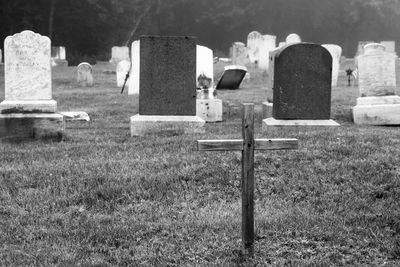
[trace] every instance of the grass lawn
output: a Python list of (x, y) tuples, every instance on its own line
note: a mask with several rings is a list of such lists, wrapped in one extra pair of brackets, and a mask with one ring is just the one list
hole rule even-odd
[[(400, 129), (396, 127), (371, 127), (354, 125), (351, 121), (351, 107), (355, 105), (358, 87), (347, 87), (345, 74), (340, 75), (339, 87), (332, 91), (332, 118), (342, 125), (334, 129), (270, 130), (268, 134), (261, 132), (261, 104), (266, 98), (266, 77), (259, 71), (250, 70), (252, 77), (240, 90), (219, 92), (219, 96), (224, 102), (224, 122), (206, 125), (206, 134), (175, 136), (171, 135), (131, 138), (129, 134), (129, 118), (138, 112), (138, 97), (119, 94), (112, 65), (103, 63), (94, 66), (95, 87), (82, 89), (76, 82), (75, 67), (62, 67), (53, 69), (53, 95), (58, 104), (58, 111), (87, 111), (92, 122), (68, 122), (66, 136), (62, 142), (36, 141), (16, 143), (0, 142), (0, 266), (194, 266), (315, 265), (326, 266), (349, 265), (400, 266)], [(256, 108), (255, 137), (260, 138), (294, 137), (299, 139), (300, 149), (296, 151), (255, 152), (255, 212), (256, 238), (254, 259), (246, 260), (241, 256), (240, 152), (196, 152), (196, 139), (224, 139), (241, 137), (241, 115), (240, 106), (241, 102), (255, 102)], [(4, 73), (1, 65), (0, 80), (0, 99), (4, 99)], [(221, 66), (216, 66), (216, 72), (221, 73)]]

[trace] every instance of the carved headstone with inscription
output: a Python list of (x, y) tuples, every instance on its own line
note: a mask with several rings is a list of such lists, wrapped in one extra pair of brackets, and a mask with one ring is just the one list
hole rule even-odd
[(56, 101), (52, 99), (51, 65), (50, 61), (51, 53), (51, 42), (49, 38), (30, 31), (24, 31), (8, 37), (4, 40), (5, 58), (5, 100), (0, 103), (0, 138), (21, 138), (58, 137), (65, 127), (62, 115), (56, 113)]

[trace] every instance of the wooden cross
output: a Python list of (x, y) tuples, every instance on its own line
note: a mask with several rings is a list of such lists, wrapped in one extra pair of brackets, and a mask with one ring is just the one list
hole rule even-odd
[(254, 150), (279, 150), (298, 149), (298, 139), (254, 139), (254, 104), (245, 103), (242, 122), (242, 129), (243, 139), (223, 140), (197, 140), (198, 151), (242, 151), (242, 179), (241, 183), (242, 187), (242, 242), (244, 250), (244, 254), (248, 256), (253, 256), (254, 252)]

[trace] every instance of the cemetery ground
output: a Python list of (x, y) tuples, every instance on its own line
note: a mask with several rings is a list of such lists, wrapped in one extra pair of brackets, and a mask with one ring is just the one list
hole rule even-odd
[[(176, 136), (169, 134), (130, 138), (129, 118), (138, 112), (138, 97), (122, 94), (116, 86), (114, 68), (108, 64), (96, 64), (94, 68), (95, 85), (91, 88), (81, 88), (76, 81), (75, 67), (53, 68), (53, 95), (57, 102), (59, 111), (87, 111), (92, 122), (67, 122), (67, 133), (61, 142), (41, 141), (29, 141), (17, 143), (0, 141), (0, 266), (52, 265), (69, 266), (163, 266), (186, 265), (220, 266), (251, 265), (380, 265), (395, 266), (400, 264), (400, 127), (378, 127), (354, 125), (351, 121), (351, 107), (355, 105), (358, 87), (347, 87), (347, 80), (342, 71), (338, 87), (332, 90), (332, 117), (342, 126), (333, 128), (292, 129), (270, 130), (268, 134), (261, 131), (261, 104), (266, 98), (266, 77), (259, 71), (238, 90), (219, 91), (219, 96), (224, 102), (224, 122), (206, 124), (204, 134)], [(241, 138), (241, 114), (240, 105), (244, 102), (254, 102), (256, 107), (255, 138), (298, 138), (300, 149), (293, 151), (255, 151), (255, 220), (256, 238), (254, 259), (245, 259), (241, 253), (241, 229), (240, 152), (197, 152), (196, 139), (230, 139)], [(1, 94), (4, 94), (4, 73), (2, 68), (0, 76)], [(223, 71), (216, 66), (216, 73)]]

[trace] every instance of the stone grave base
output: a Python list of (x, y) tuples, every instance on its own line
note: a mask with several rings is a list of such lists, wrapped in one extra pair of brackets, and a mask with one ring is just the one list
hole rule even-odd
[(262, 123), (262, 130), (265, 131), (272, 127), (304, 127), (302, 126), (309, 127), (331, 127), (340, 126), (338, 123), (331, 119), (327, 120), (280, 120), (269, 117), (271, 118), (264, 119)]
[(64, 116), (60, 114), (54, 113), (33, 113), (27, 114), (15, 113), (13, 114), (0, 114), (0, 139), (52, 139), (61, 140), (63, 133), (65, 130), (65, 123)]
[(153, 115), (141, 115), (137, 114), (130, 118), (130, 122), (131, 136), (144, 136), (148, 134), (160, 133), (183, 134), (204, 133), (204, 127), (205, 121), (201, 118), (197, 116), (177, 116), (169, 115), (171, 116)]
[(357, 98), (357, 104), (352, 108), (353, 120), (355, 124), (376, 125), (400, 125), (400, 96), (394, 95), (388, 96), (379, 96), (361, 97)]
[(222, 104), (222, 100), (218, 99), (197, 99), (196, 102), (196, 115), (204, 120), (204, 121), (209, 122), (217, 122), (222, 121), (222, 115), (223, 111)]
[(57, 102), (54, 100), (30, 100), (32, 101), (26, 100), (27, 101), (19, 100), (16, 101), (12, 100), (4, 100), (4, 101), (0, 103), (0, 113), (2, 114), (21, 113), (55, 113), (57, 109)]
[(272, 115), (273, 103), (267, 102), (263, 102), (262, 105), (262, 118), (264, 119), (272, 117)]

